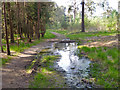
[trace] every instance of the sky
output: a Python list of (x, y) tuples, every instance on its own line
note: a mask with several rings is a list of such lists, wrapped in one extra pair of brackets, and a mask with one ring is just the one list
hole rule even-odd
[[(63, 6), (68, 7), (69, 3), (70, 5), (70, 0), (52, 0), (55, 1), (58, 5), (59, 6)], [(108, 0), (109, 4), (109, 6), (118, 11), (118, 1), (120, 1), (120, 0)], [(102, 8), (96, 8), (100, 10), (96, 11), (95, 15), (99, 16), (103, 11)], [(92, 0), (95, 2), (100, 2), (102, 0)], [(79, 1), (79, 2), (83, 0), (77, 0), (75, 1)], [(86, 2), (87, 0), (84, 1)]]

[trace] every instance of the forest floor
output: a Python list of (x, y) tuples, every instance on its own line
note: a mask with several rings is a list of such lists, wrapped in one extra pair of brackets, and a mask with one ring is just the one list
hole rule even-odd
[(105, 36), (95, 37), (97, 36), (91, 37), (87, 37), (83, 42), (84, 47), (85, 46), (94, 47), (100, 47), (104, 46), (109, 47), (118, 47), (118, 37), (116, 35), (113, 35), (109, 36)]
[[(84, 33), (80, 32), (75, 32), (75, 30), (72, 34), (72, 32), (65, 31), (67, 30), (62, 31), (60, 30), (56, 30), (55, 32), (63, 34), (68, 38), (70, 38), (72, 40), (76, 40), (78, 43), (78, 49), (80, 49), (78, 53), (78, 55), (79, 57), (84, 56), (88, 57), (93, 63), (90, 66), (90, 74), (92, 78), (95, 78), (95, 84), (103, 88), (118, 88), (119, 86), (118, 79), (119, 81), (119, 73), (118, 75), (119, 69), (119, 58), (120, 54), (119, 45), (119, 33), (117, 32), (85, 32)], [(86, 80), (87, 82), (87, 79)]]
[[(33, 79), (33, 78), (30, 74), (26, 72), (26, 67), (25, 69), (26, 65), (27, 65), (35, 58), (33, 57), (42, 50), (42, 48), (46, 47), (50, 45), (55, 41), (58, 41), (64, 39), (65, 37), (64, 35), (53, 32), (51, 33), (57, 36), (55, 37), (57, 38), (51, 39), (47, 39), (39, 44), (36, 45), (31, 47), (32, 48), (27, 49), (18, 55), (13, 57), (13, 58), (9, 63), (5, 64), (2, 68), (2, 79), (3, 77), (2, 84), (3, 84), (2, 87), (5, 88), (27, 88), (29, 85), (29, 81)], [(80, 45), (90, 47), (118, 47), (118, 37), (115, 35), (109, 35), (107, 36), (97, 36), (87, 37), (84, 39), (79, 39), (80, 43)], [(0, 55), (3, 56), (4, 56), (4, 54)]]
[[(11, 61), (2, 66), (2, 88), (27, 88), (29, 86), (29, 82), (33, 77), (32, 78), (30, 73), (29, 75), (26, 71), (26, 68), (25, 67), (35, 58), (33, 57), (42, 50), (42, 48), (46, 47), (52, 44), (52, 42), (60, 40), (65, 38), (65, 36), (54, 32), (52, 32), (55, 36), (56, 34), (56, 38), (52, 39), (46, 39), (45, 41), (41, 42), (38, 44), (29, 48), (30, 49), (27, 49), (21, 53), (20, 52), (17, 56), (13, 56), (11, 60), (9, 60)], [(6, 56), (5, 53), (1, 53), (0, 57), (1, 55), (1, 59), (2, 58)], [(14, 53), (15, 55), (15, 52)]]

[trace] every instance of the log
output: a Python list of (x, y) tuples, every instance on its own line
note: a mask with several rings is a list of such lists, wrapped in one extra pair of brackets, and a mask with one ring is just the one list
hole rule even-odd
[(63, 41), (58, 42), (60, 43), (72, 43), (77, 41), (74, 40), (67, 40)]

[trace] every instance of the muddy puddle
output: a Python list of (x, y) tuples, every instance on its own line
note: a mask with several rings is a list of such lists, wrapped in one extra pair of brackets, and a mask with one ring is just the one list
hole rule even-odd
[[(47, 53), (49, 55), (60, 55), (61, 57), (60, 59), (56, 61), (54, 65), (54, 69), (60, 73), (65, 79), (66, 80), (66, 84), (71, 88), (92, 88), (92, 83), (87, 82), (85, 78), (88, 77), (89, 77), (89, 69), (91, 61), (86, 57), (78, 57), (77, 54), (78, 50), (77, 49), (77, 43), (73, 42), (75, 43), (56, 43), (58, 42), (54, 43), (53, 44), (51, 47), (47, 47), (40, 53)], [(48, 52), (43, 52), (46, 50)]]

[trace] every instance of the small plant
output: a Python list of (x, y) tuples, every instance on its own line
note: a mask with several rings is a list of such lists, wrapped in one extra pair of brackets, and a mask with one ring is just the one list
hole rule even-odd
[(53, 66), (54, 62), (54, 60), (55, 60), (60, 57), (59, 55), (53, 56), (55, 55), (48, 56), (50, 55), (46, 56), (43, 56), (41, 60), (39, 60), (39, 64), (40, 63), (43, 65), (39, 68), (37, 68), (41, 70), (35, 75), (34, 80), (30, 82), (31, 84), (30, 83), (29, 88), (56, 88), (61, 87), (59, 88), (63, 87), (67, 87), (66, 86), (63, 82), (64, 82), (64, 79), (58, 74), (56, 73), (58, 72), (54, 71), (53, 67), (50, 66)]
[[(80, 49), (78, 54), (79, 56), (79, 53), (84, 52), (86, 53), (91, 60), (96, 61), (90, 65), (90, 73), (92, 76), (92, 77), (96, 78), (96, 82), (94, 83), (101, 85), (105, 88), (114, 88), (118, 87), (118, 62), (119, 62), (118, 59), (119, 50), (116, 48), (100, 47), (95, 47), (89, 48), (91, 47), (78, 46), (78, 49)], [(111, 59), (107, 57), (112, 57), (112, 59)]]
[[(26, 49), (28, 49), (28, 48), (41, 42), (45, 39), (55, 38), (55, 35), (49, 32), (51, 31), (47, 30), (43, 39), (33, 41), (32, 43), (24, 43), (28, 41), (25, 39), (25, 42), (23, 42), (22, 39), (19, 43), (19, 47), (17, 44), (11, 45), (10, 46), (10, 50), (17, 52), (22, 52)], [(6, 50), (6, 46), (4, 45), (3, 45), (3, 50), (7, 51)], [(6, 42), (3, 38), (2, 41), (3, 43), (7, 43)], [(17, 43), (17, 40), (14, 41)], [(1, 49), (1, 48), (0, 47), (0, 49)]]
[(82, 48), (81, 46), (81, 50), (83, 50), (85, 52), (90, 52), (91, 49), (87, 47), (83, 46)]
[(7, 58), (1, 58), (2, 64), (3, 65), (7, 63), (7, 61), (8, 63), (10, 59), (11, 61), (11, 57), (8, 56)]
[(107, 60), (107, 56), (106, 53), (100, 51), (96, 53), (98, 54), (97, 55), (98, 59), (103, 60)]
[(2, 58), (2, 65), (4, 65), (7, 61), (8, 63), (8, 59), (4, 58)]
[(118, 49), (117, 51), (115, 47), (114, 49), (109, 49), (106, 51), (109, 56), (112, 56), (113, 60), (114, 59), (118, 58)]

